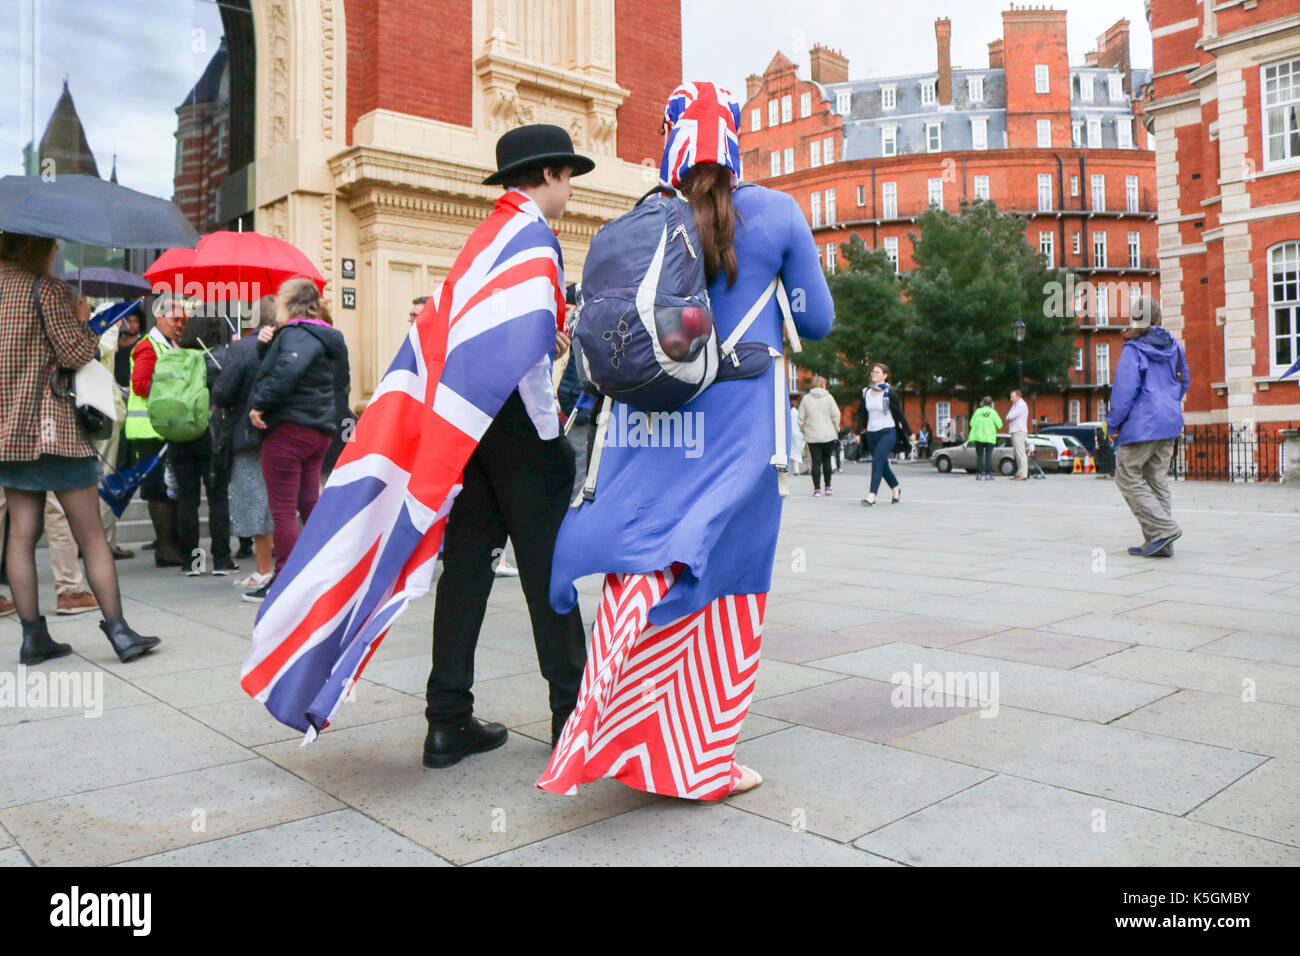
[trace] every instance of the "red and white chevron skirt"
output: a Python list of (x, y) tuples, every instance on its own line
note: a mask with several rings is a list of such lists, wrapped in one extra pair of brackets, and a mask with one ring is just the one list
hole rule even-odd
[(578, 700), (538, 787), (551, 792), (573, 795), (580, 785), (607, 776), (644, 791), (683, 798), (713, 800), (727, 796), (741, 775), (733, 755), (741, 726), (751, 702), (759, 659), (766, 594), (724, 596), (693, 614), (664, 626), (647, 626), (648, 613), (669, 589), (685, 566), (678, 564), (654, 574), (607, 574)]

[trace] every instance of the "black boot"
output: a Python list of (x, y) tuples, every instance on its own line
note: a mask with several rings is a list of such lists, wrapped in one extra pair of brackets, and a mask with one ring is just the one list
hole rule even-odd
[(180, 567), (183, 563), (176, 540), (176, 506), (173, 502), (149, 501), (148, 506), (150, 518), (156, 533), (155, 566), (160, 567)]
[(458, 762), (467, 755), (488, 751), (504, 745), (507, 738), (507, 728), (500, 723), (486, 723), (472, 717), (467, 717), (460, 721), (430, 721), (428, 734), (424, 744), (423, 763), (426, 768), (446, 768)]
[(30, 665), (69, 654), (72, 650), (69, 644), (53, 642), (49, 634), (44, 616), (32, 621), (19, 619), (22, 627), (22, 643), (20, 653), (20, 664)]
[(99, 625), (110, 641), (121, 662), (125, 663), (149, 651), (160, 643), (159, 638), (142, 636), (133, 631), (122, 617), (102, 620)]
[(569, 714), (562, 715), (552, 714), (552, 750), (558, 745), (558, 743), (568, 719)]

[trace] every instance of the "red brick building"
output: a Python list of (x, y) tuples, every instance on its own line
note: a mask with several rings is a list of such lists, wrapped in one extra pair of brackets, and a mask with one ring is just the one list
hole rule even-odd
[(1154, 80), (1142, 111), (1156, 143), (1161, 273), (1166, 326), (1185, 342), (1193, 380), (1184, 408), (1188, 424), (1300, 421), (1300, 385), (1278, 377), (1300, 356), (1300, 44), (1300, 0), (1250, 0), (1209, 5), (1192, 0), (1150, 0), (1147, 10), (1154, 43)]
[(177, 107), (176, 158), (173, 200), (201, 234), (230, 227), (227, 216), (222, 216), (219, 187), (229, 173), (230, 135), (230, 77), (226, 43), (224, 37), (217, 51), (181, 105)]
[[(1103, 418), (1131, 294), (1158, 295), (1155, 162), (1143, 126), (1134, 122), (1134, 99), (1147, 80), (1148, 71), (1131, 69), (1128, 21), (1114, 23), (1080, 65), (1068, 63), (1065, 11), (1015, 7), (1003, 13), (1003, 37), (990, 43), (987, 67), (953, 67), (950, 54), (952, 24), (946, 18), (936, 21), (936, 67), (933, 71), (897, 77), (850, 80), (847, 58), (819, 44), (811, 52), (811, 80), (799, 77), (794, 63), (778, 52), (762, 75), (748, 77), (740, 141), (745, 178), (792, 194), (804, 209), (830, 272), (840, 264), (839, 248), (855, 233), (871, 248), (884, 248), (902, 272), (912, 266), (910, 238), (920, 213), (933, 204), (956, 213), (963, 201), (989, 199), (1026, 217), (1026, 238), (1054, 266), (1068, 271), (1080, 318), (1070, 390), (1027, 395), (1035, 421), (1076, 421)], [(908, 400), (908, 419), (940, 424), (946, 413), (964, 430), (965, 395)]]

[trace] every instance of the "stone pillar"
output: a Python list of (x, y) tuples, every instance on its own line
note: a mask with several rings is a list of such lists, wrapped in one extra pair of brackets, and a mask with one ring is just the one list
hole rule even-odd
[(1286, 468), (1281, 479), (1284, 484), (1300, 484), (1300, 429), (1285, 429), (1278, 432), (1284, 441), (1282, 452), (1283, 454)]

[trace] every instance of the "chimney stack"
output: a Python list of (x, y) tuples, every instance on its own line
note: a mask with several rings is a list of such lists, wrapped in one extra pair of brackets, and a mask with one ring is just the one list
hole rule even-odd
[(746, 100), (752, 100), (762, 87), (763, 77), (758, 74), (750, 74), (746, 79)]
[(1130, 56), (1129, 29), (1131, 23), (1126, 19), (1120, 19), (1098, 38), (1097, 66), (1115, 68), (1122, 71), (1124, 87), (1132, 95), (1130, 76), (1131, 67)]
[(937, 45), (937, 62), (938, 68), (937, 99), (939, 106), (951, 106), (953, 101), (952, 92), (951, 39), (951, 24), (949, 18), (940, 18), (935, 21), (935, 29)]
[(988, 43), (989, 59), (989, 69), (995, 69), (1004, 68), (1004, 42), (1001, 38)]
[(812, 80), (823, 85), (846, 82), (848, 78), (848, 60), (840, 51), (834, 50), (819, 44), (815, 44), (810, 51), (810, 71)]

